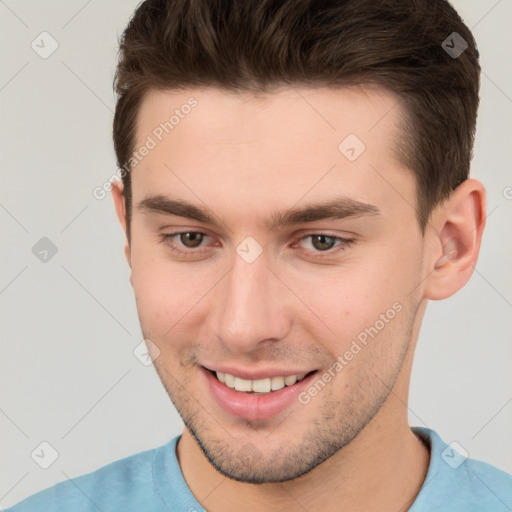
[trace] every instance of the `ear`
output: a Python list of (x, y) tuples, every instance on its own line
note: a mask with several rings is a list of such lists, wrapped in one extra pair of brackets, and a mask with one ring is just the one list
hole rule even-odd
[(429, 244), (432, 248), (428, 258), (426, 271), (428, 276), (425, 281), (424, 294), (425, 299), (438, 300), (446, 298), (454, 294), (464, 286), (472, 275), (478, 256), (483, 232), (485, 225), (486, 209), (485, 190), (481, 182), (469, 178), (453, 191), (448, 199), (439, 206), (431, 217), (429, 224), (433, 243)]
[[(122, 182), (118, 181), (112, 181), (112, 187), (111, 191), (117, 216), (120, 223), (125, 234), (125, 240), (124, 253), (128, 263), (131, 269), (131, 254), (130, 245), (128, 239), (126, 235), (127, 231), (126, 230), (127, 226), (126, 221), (126, 207), (125, 198), (123, 193), (124, 187)], [(132, 278), (130, 274), (130, 283)]]

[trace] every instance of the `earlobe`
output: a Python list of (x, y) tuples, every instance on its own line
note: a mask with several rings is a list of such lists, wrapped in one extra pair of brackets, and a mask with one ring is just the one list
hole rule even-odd
[[(120, 223), (125, 234), (125, 242), (124, 251), (125, 257), (131, 269), (131, 253), (130, 246), (127, 239), (126, 232), (126, 207), (125, 198), (123, 192), (123, 182), (112, 182), (112, 187), (111, 191), (117, 216)], [(130, 274), (130, 282), (132, 282), (132, 278)]]
[(436, 213), (431, 225), (434, 231), (435, 242), (429, 258), (429, 265), (427, 269), (428, 276), (425, 281), (424, 294), (425, 298), (432, 300), (438, 300), (446, 298), (454, 294), (464, 286), (471, 276), (477, 261), (483, 232), (485, 225), (485, 189), (478, 180), (468, 179), (458, 187)]

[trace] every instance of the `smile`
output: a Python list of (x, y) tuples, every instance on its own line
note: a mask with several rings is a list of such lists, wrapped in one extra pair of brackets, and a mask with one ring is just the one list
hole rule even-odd
[[(199, 366), (207, 392), (222, 410), (232, 416), (252, 421), (259, 421), (271, 419), (287, 409), (298, 403), (298, 395), (307, 388), (318, 371), (314, 370), (307, 373), (298, 373), (290, 375), (279, 375), (277, 371), (271, 377), (267, 371), (267, 376), (253, 375), (261, 378), (253, 379), (243, 378), (230, 373), (210, 370), (204, 367)], [(248, 372), (244, 372), (244, 377), (249, 377)]]
[(295, 375), (283, 376), (277, 376), (270, 378), (252, 380), (236, 377), (228, 373), (219, 372), (215, 372), (217, 379), (228, 387), (237, 391), (258, 394), (265, 394), (282, 389), (287, 386), (291, 386), (300, 381), (305, 377), (305, 373)]

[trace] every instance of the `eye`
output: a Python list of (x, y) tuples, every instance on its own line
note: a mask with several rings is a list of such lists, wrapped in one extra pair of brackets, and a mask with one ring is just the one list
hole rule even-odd
[(299, 242), (310, 239), (310, 244), (305, 244), (311, 246), (306, 248), (311, 250), (315, 253), (327, 253), (332, 254), (344, 250), (349, 247), (353, 240), (324, 233), (314, 233), (302, 237)]
[(200, 232), (184, 232), (178, 234), (179, 240), (185, 247), (190, 248), (198, 248), (206, 235)]
[[(178, 232), (170, 234), (161, 234), (161, 242), (167, 245), (174, 251), (184, 253), (190, 252), (192, 251), (183, 250), (178, 247), (184, 247), (187, 249), (193, 250), (199, 248), (204, 239), (208, 237), (205, 233), (191, 231), (193, 232)], [(177, 243), (175, 239), (178, 239)]]

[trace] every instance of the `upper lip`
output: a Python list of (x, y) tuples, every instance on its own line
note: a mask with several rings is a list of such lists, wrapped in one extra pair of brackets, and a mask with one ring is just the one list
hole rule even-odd
[(283, 377), (302, 374), (308, 374), (316, 369), (311, 370), (305, 369), (301, 370), (279, 369), (247, 369), (225, 365), (221, 365), (213, 367), (213, 365), (209, 366), (202, 365), (205, 369), (216, 372), (227, 373), (236, 377), (248, 380), (257, 380), (281, 376)]

